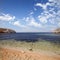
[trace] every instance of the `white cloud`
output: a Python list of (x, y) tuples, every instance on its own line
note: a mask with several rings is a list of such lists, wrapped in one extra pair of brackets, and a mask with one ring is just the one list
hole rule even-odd
[(19, 21), (15, 21), (13, 24), (13, 25), (18, 26), (20, 26), (20, 22)]
[(35, 18), (31, 16), (30, 18), (29, 16), (29, 19), (27, 23), (28, 23), (28, 26), (39, 27), (43, 26), (39, 23), (35, 21), (37, 20), (33, 19)]
[(30, 16), (24, 18), (25, 23), (26, 21), (26, 26), (31, 27), (38, 27), (38, 28), (42, 27), (42, 25), (36, 21), (34, 17), (30, 15)]
[(45, 16), (41, 17), (43, 16), (38, 16), (38, 20), (39, 19), (41, 23), (47, 23), (47, 18)]
[(52, 14), (48, 11), (43, 11), (45, 12), (41, 13), (42, 14), (38, 16), (38, 20), (42, 23), (45, 24), (49, 22), (49, 23), (54, 24), (58, 17), (57, 17), (55, 12), (53, 11), (52, 10)]
[(30, 15), (34, 14), (33, 10), (32, 12), (31, 10)]
[(16, 21), (12, 23), (14, 24), (13, 25), (20, 27), (27, 27), (23, 25), (19, 22), (21, 21)]
[(48, 0), (50, 1), (44, 4), (40, 3), (36, 3), (35, 6), (38, 6), (43, 8), (41, 9), (47, 10), (48, 8), (46, 7), (50, 6), (57, 7), (60, 9), (60, 0)]
[(59, 8), (60, 6), (60, 0), (50, 0), (48, 1), (52, 3), (52, 5), (54, 5)]
[(55, 19), (51, 18), (50, 17), (49, 21), (51, 24), (55, 24)]
[(49, 2), (53, 2), (55, 0), (49, 0)]
[(34, 6), (38, 6), (44, 8), (42, 9), (46, 9), (48, 7), (44, 4), (38, 3)]
[[(42, 23), (46, 24), (46, 26), (49, 25), (45, 23), (49, 23), (49, 24), (54, 26), (55, 25), (56, 26), (57, 24), (60, 28), (60, 0), (48, 0), (50, 1), (44, 4), (40, 3), (36, 3), (35, 6), (37, 6), (42, 7), (43, 11), (43, 13), (42, 11), (40, 15), (38, 15), (38, 20)], [(49, 6), (49, 7), (48, 8), (48, 6)]]
[(44, 24), (48, 22), (49, 18), (51, 22), (53, 20), (51, 18), (55, 17), (55, 13), (53, 14), (49, 13), (49, 11), (45, 11), (43, 12), (38, 16), (38, 20), (42, 23), (44, 23)]
[(49, 0), (49, 2), (56, 3), (60, 5), (59, 2), (60, 4), (60, 0)]
[(34, 17), (30, 15), (29, 17), (25, 17), (24, 19), (26, 23), (26, 26), (31, 27), (42, 27), (42, 25), (36, 21)]
[(31, 18), (30, 16), (26, 17), (25, 17), (24, 21), (25, 19), (25, 22), (30, 22)]
[(60, 9), (56, 14), (60, 16)]
[(31, 23), (30, 21), (29, 26), (38, 27), (42, 27), (42, 25), (33, 20), (31, 20)]
[(59, 28), (60, 26), (60, 21), (58, 24)]
[(37, 3), (34, 5), (37, 6), (41, 7), (45, 10), (47, 10), (47, 6), (51, 6), (51, 4), (49, 2), (45, 3), (47, 4)]
[(12, 16), (8, 14), (3, 14), (1, 15), (0, 16), (0, 20), (5, 21), (10, 21), (15, 19), (15, 16)]

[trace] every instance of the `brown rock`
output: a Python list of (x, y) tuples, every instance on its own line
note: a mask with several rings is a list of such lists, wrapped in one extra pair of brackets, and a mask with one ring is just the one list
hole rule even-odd
[(0, 28), (0, 33), (16, 33), (14, 30), (5, 28)]
[(60, 28), (56, 28), (58, 29), (54, 30), (54, 33), (59, 33), (60, 35)]

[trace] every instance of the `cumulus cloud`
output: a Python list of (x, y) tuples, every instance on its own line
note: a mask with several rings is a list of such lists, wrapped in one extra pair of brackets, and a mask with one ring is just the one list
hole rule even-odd
[(13, 25), (18, 26), (20, 26), (20, 22), (19, 21), (15, 21), (13, 24)]
[[(16, 17), (9, 14), (4, 14), (3, 12), (0, 16), (0, 20), (3, 21), (7, 21), (11, 24), (15, 26), (21, 27), (25, 27), (23, 24), (22, 25), (18, 19), (16, 19)], [(15, 21), (16, 20), (18, 21)]]
[(38, 21), (39, 19), (41, 23), (47, 23), (49, 20), (51, 24), (52, 21), (54, 23), (53, 19), (54, 19), (55, 16), (56, 18), (55, 13), (52, 14), (47, 11), (42, 12), (44, 13), (40, 13), (42, 14), (38, 16)]
[(12, 23), (14, 24), (13, 25), (20, 27), (27, 27), (23, 25), (19, 22), (21, 21), (16, 21)]
[(27, 23), (30, 19), (30, 17), (26, 17), (25, 20)]
[(15, 19), (15, 16), (12, 16), (8, 14), (1, 14), (0, 16), (0, 20), (5, 21), (10, 21)]
[(31, 20), (29, 24), (28, 23), (29, 26), (38, 27), (42, 27), (42, 25), (41, 24), (36, 22), (37, 21)]
[(39, 23), (35, 21), (37, 20), (33, 19), (35, 18), (31, 16), (26, 18), (26, 22), (29, 24), (26, 25), (33, 27), (31, 26), (35, 27), (39, 27), (43, 26)]
[(56, 3), (60, 5), (59, 2), (60, 4), (60, 0), (49, 0), (49, 2)]
[[(36, 27), (36, 28), (41, 28), (42, 26), (44, 29), (45, 27), (49, 27), (52, 28), (54, 27), (57, 25), (60, 27), (60, 11), (59, 11), (60, 10), (60, 0), (57, 1), (57, 0), (49, 0), (47, 3), (43, 4), (42, 3), (37, 3), (35, 4), (34, 11), (30, 11), (29, 16), (28, 17), (25, 17), (23, 19), (22, 18), (20, 23), (20, 20), (17, 19), (17, 20), (15, 16), (12, 16), (8, 14), (2, 14), (2, 15), (0, 15), (0, 20), (3, 20), (3, 21), (11, 21), (15, 19), (16, 21), (13, 21), (11, 24), (15, 26), (21, 27), (24, 28), (24, 27), (27, 27), (28, 30), (28, 26), (29, 28), (32, 28), (32, 27), (35, 28)], [(41, 7), (43, 10), (42, 12), (40, 12), (40, 14), (37, 17), (34, 18), (34, 16), (33, 16), (35, 14), (34, 12), (37, 12), (37, 8), (36, 7), (38, 6), (38, 7)], [(22, 24), (21, 22), (23, 22)], [(37, 18), (35, 19), (35, 18)], [(37, 20), (36, 20), (37, 19)], [(44, 27), (43, 27), (44, 26)]]
[(51, 6), (51, 4), (50, 3), (42, 4), (40, 3), (36, 3), (35, 6), (37, 6), (42, 7), (45, 11), (47, 8), (47, 6)]
[[(42, 7), (42, 9), (47, 10), (49, 5), (50, 7), (56, 7), (57, 9), (60, 8), (60, 0), (57, 1), (57, 0), (48, 0), (50, 2), (44, 3), (43, 5), (42, 3), (36, 3), (35, 6), (39, 6), (39, 7)], [(57, 7), (58, 7), (58, 8)]]
[[(60, 0), (56, 1), (58, 0), (48, 0), (50, 1), (44, 4), (40, 3), (36, 3), (35, 6), (37, 6), (42, 7), (43, 11), (43, 13), (42, 11), (40, 15), (38, 15), (38, 20), (42, 23), (46, 24), (47, 26), (46, 22), (47, 23), (55, 25), (58, 25), (60, 28), (60, 10), (59, 12), (60, 8)], [(49, 5), (49, 9), (48, 7)]]
[(41, 23), (47, 23), (47, 19), (44, 15), (44, 17), (40, 16), (38, 16), (38, 20), (39, 19)]

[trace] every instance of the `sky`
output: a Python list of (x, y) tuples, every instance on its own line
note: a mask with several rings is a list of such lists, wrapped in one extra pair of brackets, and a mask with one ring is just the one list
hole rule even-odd
[(7, 28), (15, 30), (17, 32), (50, 32), (57, 28), (60, 28), (60, 0), (0, 0), (0, 28)]

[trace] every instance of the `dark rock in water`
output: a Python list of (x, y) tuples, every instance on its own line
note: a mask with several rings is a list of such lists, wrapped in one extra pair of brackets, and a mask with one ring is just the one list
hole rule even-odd
[(54, 33), (56, 33), (60, 34), (60, 28), (56, 28), (58, 29), (54, 30)]
[(0, 33), (15, 33), (17, 32), (11, 29), (4, 28), (0, 28)]

